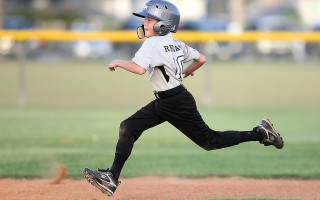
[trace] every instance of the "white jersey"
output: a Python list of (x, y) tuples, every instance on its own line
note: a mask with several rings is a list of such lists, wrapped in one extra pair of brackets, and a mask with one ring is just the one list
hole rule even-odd
[(139, 50), (136, 53), (132, 61), (138, 65), (146, 69), (148, 73), (152, 87), (156, 91), (164, 91), (173, 88), (182, 84), (183, 72), (183, 63), (199, 58), (199, 52), (193, 48), (188, 46), (184, 43), (178, 40), (173, 39), (172, 34), (170, 33), (165, 36), (157, 36), (151, 37), (146, 39)]

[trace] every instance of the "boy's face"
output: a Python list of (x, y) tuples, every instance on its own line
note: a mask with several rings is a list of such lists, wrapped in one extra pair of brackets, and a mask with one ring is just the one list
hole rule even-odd
[(157, 20), (152, 18), (146, 17), (145, 17), (143, 25), (144, 25), (145, 35), (148, 38), (153, 36), (157, 36), (158, 35), (154, 32), (153, 28), (154, 24), (155, 24), (159, 21)]

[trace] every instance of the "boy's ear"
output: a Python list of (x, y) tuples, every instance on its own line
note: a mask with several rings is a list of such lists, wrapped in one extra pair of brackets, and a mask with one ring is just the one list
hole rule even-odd
[(137, 35), (139, 39), (143, 39), (145, 37), (145, 33), (144, 26), (142, 25), (138, 27), (137, 28)]

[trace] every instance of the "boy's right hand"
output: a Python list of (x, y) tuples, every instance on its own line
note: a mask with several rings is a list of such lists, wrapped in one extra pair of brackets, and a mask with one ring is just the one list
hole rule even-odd
[(117, 61), (115, 59), (113, 62), (112, 60), (108, 67), (110, 71), (115, 71), (115, 68), (118, 67)]

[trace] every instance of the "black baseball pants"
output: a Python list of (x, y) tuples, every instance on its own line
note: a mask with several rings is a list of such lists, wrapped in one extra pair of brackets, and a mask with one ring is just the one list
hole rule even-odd
[[(119, 133), (119, 139), (116, 148), (115, 159), (110, 170), (116, 178), (118, 178), (125, 162), (130, 155), (134, 144), (144, 131), (160, 124), (164, 122), (168, 122), (174, 126), (195, 143), (204, 149), (209, 151), (210, 150), (218, 149), (236, 145), (242, 142), (241, 137), (242, 132), (251, 134), (252, 131), (217, 131), (210, 129), (206, 123), (203, 120), (197, 108), (195, 100), (191, 93), (181, 85), (168, 91), (158, 93), (154, 94), (157, 98), (125, 120), (121, 123)], [(259, 140), (259, 136), (255, 138), (251, 138), (246, 141), (255, 140)]]

